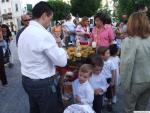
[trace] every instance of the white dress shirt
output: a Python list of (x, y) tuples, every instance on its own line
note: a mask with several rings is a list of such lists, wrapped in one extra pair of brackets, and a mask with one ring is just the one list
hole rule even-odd
[(103, 76), (101, 72), (99, 75), (93, 74), (92, 75), (89, 80), (89, 82), (95, 91), (95, 89), (102, 89), (103, 91), (104, 92), (100, 94), (102, 94), (107, 91), (108, 86), (109, 86), (106, 80), (106, 77), (104, 75)]
[(67, 55), (66, 51), (62, 48), (59, 48), (54, 38), (51, 33), (48, 32), (42, 25), (35, 21), (31, 21), (29, 25), (22, 33), (19, 38), (18, 45), (18, 51), (19, 59), (21, 63), (21, 71), (23, 75), (28, 77), (32, 79), (43, 79), (49, 77), (50, 77), (55, 74), (55, 66), (65, 66), (67, 63)]
[(87, 80), (86, 82), (81, 84), (79, 81), (79, 79), (78, 79), (74, 81), (72, 85), (73, 87), (73, 93), (74, 97), (77, 96), (79, 96), (81, 100), (81, 103), (90, 105), (92, 108), (92, 104), (94, 99), (94, 91), (92, 87), (91, 86)]

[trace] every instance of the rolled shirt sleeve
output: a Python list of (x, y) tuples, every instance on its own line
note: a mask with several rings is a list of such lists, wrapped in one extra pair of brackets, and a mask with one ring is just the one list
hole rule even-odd
[(41, 44), (42, 50), (43, 52), (44, 50), (44, 52), (53, 63), (54, 65), (62, 67), (66, 66), (67, 62), (67, 53), (63, 48), (59, 48), (53, 36), (50, 34), (49, 36), (51, 37), (48, 37), (44, 38), (43, 43), (41, 43), (42, 45)]

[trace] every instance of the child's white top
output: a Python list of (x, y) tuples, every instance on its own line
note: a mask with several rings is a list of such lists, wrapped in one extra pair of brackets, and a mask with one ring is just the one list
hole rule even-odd
[(104, 65), (102, 70), (102, 74), (107, 78), (112, 78), (112, 71), (116, 69), (116, 68), (112, 60), (108, 59), (107, 61), (104, 61)]
[(114, 56), (112, 56), (108, 59), (112, 61), (114, 65), (117, 70), (117, 75), (119, 75), (119, 66), (120, 60), (118, 56), (112, 57)]
[(95, 113), (93, 109), (88, 105), (84, 105), (74, 104), (69, 106), (65, 109), (64, 113)]
[(118, 84), (119, 80), (118, 81), (119, 78), (119, 74), (120, 76), (119, 72), (119, 68), (120, 58), (117, 56), (113, 57), (112, 55), (109, 59), (111, 61), (112, 61), (116, 69), (116, 84)]
[(79, 81), (79, 79), (77, 79), (73, 82), (72, 87), (73, 85), (73, 93), (74, 97), (77, 96), (79, 96), (81, 100), (81, 103), (90, 105), (92, 108), (92, 104), (94, 99), (94, 91), (92, 87), (91, 86), (87, 80), (86, 82), (81, 84)]
[(90, 83), (94, 90), (99, 88), (103, 90), (103, 94), (102, 92), (103, 95), (104, 91), (105, 93), (109, 85), (108, 84), (106, 80), (106, 77), (104, 75), (103, 76), (101, 72), (99, 75), (93, 74), (92, 75), (90, 79), (89, 78), (89, 83)]

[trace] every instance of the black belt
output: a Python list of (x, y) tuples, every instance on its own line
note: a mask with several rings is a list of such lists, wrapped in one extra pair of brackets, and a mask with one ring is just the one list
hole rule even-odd
[(58, 75), (53, 75), (53, 76), (42, 79), (32, 79), (24, 75), (22, 77), (25, 79), (35, 82), (38, 81), (36, 82), (41, 81), (53, 80), (57, 79)]

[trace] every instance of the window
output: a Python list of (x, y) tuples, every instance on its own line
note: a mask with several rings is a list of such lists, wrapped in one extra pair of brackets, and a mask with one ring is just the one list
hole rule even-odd
[(8, 12), (10, 13), (11, 12), (11, 8), (8, 8)]
[(18, 11), (18, 4), (15, 4), (15, 7), (17, 13)]
[(4, 9), (4, 13), (7, 13), (7, 11), (8, 10)]

